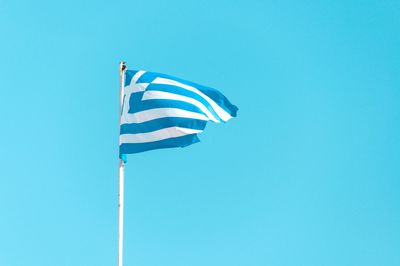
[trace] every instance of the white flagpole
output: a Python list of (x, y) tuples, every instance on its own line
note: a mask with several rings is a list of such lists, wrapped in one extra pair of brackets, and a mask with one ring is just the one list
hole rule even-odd
[[(118, 266), (122, 266), (123, 256), (123, 231), (124, 209), (124, 162), (119, 158), (119, 182), (118, 205)], [(124, 94), (123, 91), (125, 79), (125, 75), (124, 75), (126, 68), (125, 62), (120, 62), (120, 100), (119, 117), (121, 116), (122, 106)]]

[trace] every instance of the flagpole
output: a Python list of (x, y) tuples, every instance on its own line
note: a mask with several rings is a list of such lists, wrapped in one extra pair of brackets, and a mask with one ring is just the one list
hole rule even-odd
[[(123, 232), (124, 210), (124, 164), (123, 160), (119, 159), (119, 182), (118, 205), (118, 266), (122, 266), (123, 254)], [(120, 98), (119, 117), (121, 116), (122, 106), (124, 94), (123, 91), (125, 79), (124, 75), (126, 68), (125, 62), (120, 62)]]

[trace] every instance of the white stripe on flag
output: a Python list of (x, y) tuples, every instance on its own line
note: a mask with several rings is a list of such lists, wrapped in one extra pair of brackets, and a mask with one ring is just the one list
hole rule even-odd
[(228, 113), (211, 99), (206, 95), (196, 88), (176, 81), (174, 80), (163, 78), (158, 77), (152, 81), (152, 83), (157, 84), (174, 85), (193, 92), (197, 94), (203, 98), (209, 103), (220, 118), (225, 122), (232, 118), (232, 116)]
[(127, 143), (144, 143), (157, 141), (172, 138), (198, 133), (202, 132), (202, 130), (197, 130), (188, 128), (174, 127), (168, 127), (170, 128), (165, 128), (158, 130), (146, 133), (130, 134), (126, 134), (120, 135), (120, 144)]
[(198, 101), (192, 98), (185, 96), (167, 92), (159, 91), (146, 91), (143, 96), (142, 100), (167, 99), (181, 101), (189, 103), (197, 107), (206, 114), (208, 118), (214, 122), (219, 123), (221, 122), (209, 111), (205, 105)]
[(123, 112), (121, 118), (121, 124), (141, 123), (160, 118), (169, 117), (179, 117), (197, 119), (207, 121), (209, 120), (205, 115), (176, 108), (157, 108), (133, 113)]
[(131, 83), (131, 84), (125, 87), (124, 90), (125, 95), (129, 95), (130, 97), (130, 94), (138, 92), (145, 91), (149, 83)]
[(131, 82), (130, 84), (134, 84), (137, 83), (138, 79), (145, 73), (147, 72), (145, 71), (141, 70), (139, 71), (132, 77)]

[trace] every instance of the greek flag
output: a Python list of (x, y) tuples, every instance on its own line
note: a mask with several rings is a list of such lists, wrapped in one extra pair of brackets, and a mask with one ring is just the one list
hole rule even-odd
[(197, 134), (203, 131), (207, 122), (211, 120), (216, 123), (225, 122), (236, 116), (238, 108), (230, 103), (228, 99), (217, 90), (167, 75), (144, 71), (125, 70), (125, 77), (124, 94), (120, 124), (120, 158), (124, 160), (126, 154), (137, 153), (155, 149), (178, 147), (184, 147), (199, 141)]

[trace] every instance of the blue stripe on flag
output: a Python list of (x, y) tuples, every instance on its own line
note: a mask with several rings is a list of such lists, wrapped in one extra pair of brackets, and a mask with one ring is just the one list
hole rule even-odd
[(163, 128), (167, 128), (177, 126), (175, 127), (189, 128), (193, 129), (202, 130), (205, 128), (207, 121), (195, 119), (174, 117), (175, 118), (168, 117), (160, 118), (137, 124), (122, 124), (120, 130), (120, 134), (130, 134), (145, 133), (155, 131)]
[(129, 113), (134, 113), (147, 110), (158, 108), (178, 108), (180, 109), (189, 111), (203, 114), (203, 111), (202, 111), (197, 107), (189, 103), (184, 102), (180, 101), (172, 100), (157, 99), (155, 100), (147, 100), (139, 102), (130, 102), (130, 108)]
[(186, 135), (181, 137), (171, 138), (153, 142), (143, 143), (127, 143), (120, 145), (120, 158), (123, 159), (123, 154), (127, 154), (136, 153), (157, 149), (170, 148), (179, 147), (183, 147), (199, 142), (199, 140), (196, 134)]

